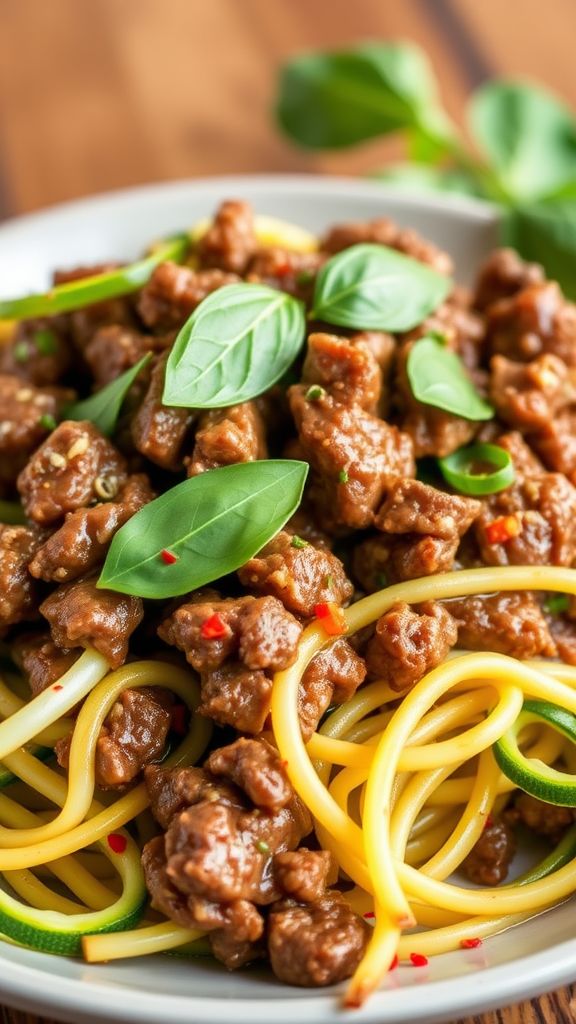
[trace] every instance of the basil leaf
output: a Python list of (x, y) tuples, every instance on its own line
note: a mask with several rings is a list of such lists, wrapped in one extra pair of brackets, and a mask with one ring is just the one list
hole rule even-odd
[(413, 193), (427, 192), (458, 194), (477, 197), (483, 195), (480, 185), (472, 175), (463, 170), (451, 168), (434, 167), (419, 163), (390, 165), (372, 175), (389, 187)]
[(526, 260), (535, 260), (543, 264), (549, 277), (559, 282), (565, 294), (571, 298), (576, 300), (576, 277), (574, 270), (576, 263), (576, 201), (559, 202), (524, 206), (509, 210), (506, 214), (503, 223), (503, 239), (505, 243), (513, 246)]
[[(116, 534), (112, 542), (98, 583), (99, 587), (152, 599), (162, 599), (182, 595), (237, 569), (262, 548), (283, 526), (299, 505), (308, 469), (307, 463), (289, 460), (263, 460), (215, 469), (180, 483), (139, 510)], [(167, 565), (161, 552), (176, 558)]]
[(147, 353), (141, 360), (110, 383), (86, 399), (67, 407), (64, 411), (65, 418), (76, 420), (87, 420), (93, 423), (103, 434), (111, 435), (115, 428), (122, 404), (132, 384), (144, 366), (152, 359), (152, 353)]
[(316, 281), (312, 316), (332, 324), (359, 329), (371, 329), (393, 331), (407, 331), (421, 323), (447, 296), (452, 286), (450, 279), (422, 263), (385, 246), (365, 243), (353, 246), (335, 255), (321, 268)]
[(445, 347), (443, 343), (435, 338), (428, 336), (415, 342), (409, 353), (407, 363), (407, 374), (413, 395), (419, 401), (458, 416), (471, 420), (488, 420), (494, 416), (494, 409), (480, 396), (457, 354)]
[(303, 146), (315, 149), (345, 147), (380, 135), (415, 126), (434, 137), (451, 136), (454, 131), (437, 98), (437, 85), (430, 65), (424, 53), (417, 47), (405, 43), (363, 44), (348, 51), (303, 54), (289, 62), (282, 71), (276, 111), (278, 121), (286, 133)]
[(245, 401), (262, 393), (283, 376), (292, 364), (303, 343), (305, 335), (305, 316), (303, 304), (288, 294), (259, 284), (238, 283), (219, 288), (201, 302), (179, 333), (167, 362), (163, 400), (166, 405), (199, 408), (223, 407)]
[(527, 84), (510, 81), (488, 83), (474, 94), (470, 105), (469, 116), (472, 132), (492, 164), (508, 197), (523, 202), (531, 202), (555, 192), (576, 177), (576, 122), (568, 108), (551, 93)]

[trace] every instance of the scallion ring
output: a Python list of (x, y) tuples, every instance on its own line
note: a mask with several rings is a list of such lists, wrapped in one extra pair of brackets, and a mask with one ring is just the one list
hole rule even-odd
[(576, 807), (576, 776), (558, 770), (545, 764), (539, 760), (526, 757), (519, 748), (518, 738), (522, 730), (530, 724), (544, 722), (576, 744), (576, 715), (556, 705), (544, 701), (530, 700), (524, 702), (523, 708), (513, 726), (494, 744), (494, 756), (502, 772), (517, 786), (525, 792), (547, 803), (559, 806)]
[(93, 275), (56, 286), (43, 294), (34, 294), (19, 298), (0, 300), (0, 319), (22, 319), (63, 313), (134, 292), (146, 283), (157, 265), (167, 260), (182, 262), (190, 246), (189, 237), (185, 234), (178, 234), (159, 242), (147, 256), (138, 261), (101, 274)]
[[(510, 454), (505, 449), (493, 444), (477, 443), (460, 449), (453, 453), (437, 460), (439, 467), (446, 481), (456, 490), (464, 494), (476, 496), (498, 493), (515, 482), (515, 470)], [(494, 471), (474, 472), (474, 466), (494, 466)]]

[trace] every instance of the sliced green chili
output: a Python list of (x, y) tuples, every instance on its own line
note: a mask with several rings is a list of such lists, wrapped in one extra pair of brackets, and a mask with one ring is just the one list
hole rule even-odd
[[(504, 449), (496, 445), (480, 443), (462, 448), (451, 454), (438, 460), (439, 467), (446, 481), (455, 489), (464, 494), (477, 496), (498, 493), (515, 482), (515, 470), (510, 454)], [(495, 467), (490, 472), (484, 467)], [(475, 467), (483, 467), (480, 471), (476, 471)]]

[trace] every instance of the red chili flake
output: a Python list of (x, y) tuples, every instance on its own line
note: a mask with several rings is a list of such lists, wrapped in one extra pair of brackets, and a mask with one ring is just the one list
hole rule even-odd
[(61, 691), (63, 688), (62, 684), (56, 684), (52, 687), (53, 691)]
[(215, 613), (203, 622), (200, 630), (201, 636), (205, 639), (219, 639), (227, 635), (229, 629), (218, 614), (219, 613)]
[(127, 840), (123, 835), (116, 833), (112, 833), (107, 836), (107, 841), (110, 848), (114, 853), (121, 854), (126, 850), (127, 844)]
[(291, 273), (293, 268), (288, 261), (284, 263), (280, 264), (275, 267), (275, 275), (279, 277), (285, 276)]
[(374, 919), (375, 917), (375, 913), (371, 911), (369, 912), (364, 913), (363, 917), (366, 919)]
[(410, 960), (413, 966), (418, 967), (423, 967), (428, 965), (428, 959), (425, 955), (417, 953), (410, 953)]
[(462, 949), (474, 949), (480, 947), (482, 944), (482, 939), (477, 937), (466, 939), (461, 941), (460, 945)]
[(315, 615), (318, 621), (320, 621), (326, 633), (333, 636), (340, 635), (346, 632), (347, 628), (345, 616), (341, 608), (334, 602), (326, 602), (315, 605), (314, 610)]
[(172, 710), (171, 717), (171, 729), (179, 735), (184, 735), (187, 731), (187, 721), (186, 708), (181, 704), (176, 704)]
[(163, 549), (160, 554), (161, 559), (165, 564), (170, 565), (176, 563), (179, 557), (167, 549)]
[(390, 972), (398, 967), (399, 961), (398, 954), (395, 954), (388, 969)]
[(493, 827), (494, 822), (492, 816), (488, 815), (485, 822), (484, 826), (484, 830), (486, 830)]
[(522, 527), (521, 521), (517, 515), (507, 515), (498, 517), (485, 526), (485, 532), (486, 538), (489, 544), (493, 545), (505, 543), (510, 540), (516, 537), (520, 534)]

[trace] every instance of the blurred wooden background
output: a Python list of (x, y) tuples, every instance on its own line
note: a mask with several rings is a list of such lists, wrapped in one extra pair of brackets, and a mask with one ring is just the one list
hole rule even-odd
[[(351, 152), (323, 156), (299, 152), (277, 134), (270, 112), (279, 65), (288, 55), (302, 49), (339, 46), (365, 38), (410, 38), (426, 48), (434, 64), (449, 111), (461, 120), (467, 93), (488, 77), (503, 74), (541, 79), (576, 107), (576, 78), (574, 74), (575, 0), (387, 0), (184, 0), (0, 0), (0, 218), (74, 197), (144, 182), (222, 173), (299, 171), (355, 173), (370, 169), (398, 150), (389, 143), (374, 143)], [(475, 1024), (565, 1024), (576, 1021), (573, 990), (566, 989), (545, 998), (473, 1019)], [(0, 1008), (0, 1019), (7, 1024), (41, 1024), (39, 1018)]]

